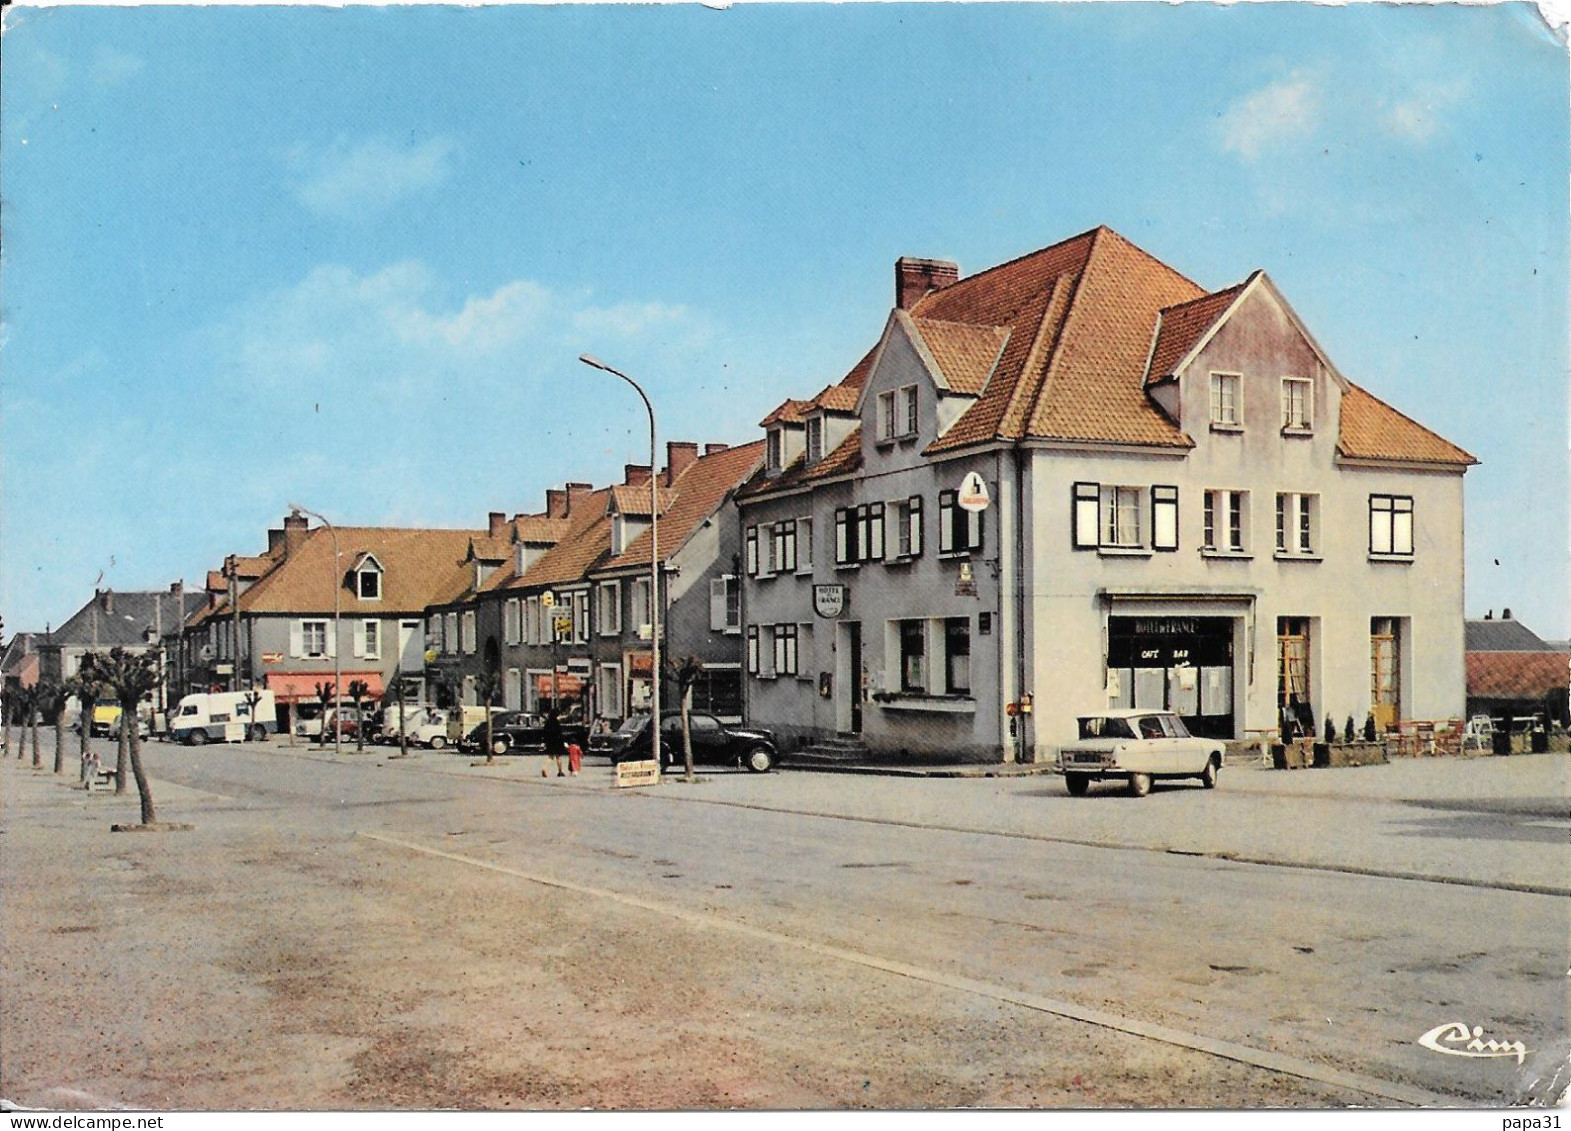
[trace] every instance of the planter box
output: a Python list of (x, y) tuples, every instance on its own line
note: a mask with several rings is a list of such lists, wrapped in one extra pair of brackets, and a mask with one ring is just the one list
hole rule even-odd
[(1377, 742), (1361, 742), (1331, 744), (1328, 749), (1329, 759), (1328, 764), (1333, 767), (1381, 764), (1387, 761), (1383, 743)]
[(1277, 743), (1272, 746), (1273, 767), (1277, 769), (1300, 769), (1310, 767), (1314, 762), (1314, 743), (1309, 740), (1300, 740), (1288, 743)]

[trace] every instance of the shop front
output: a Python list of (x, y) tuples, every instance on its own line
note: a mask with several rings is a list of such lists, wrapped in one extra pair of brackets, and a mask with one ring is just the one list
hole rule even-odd
[(1205, 737), (1230, 738), (1237, 736), (1234, 667), (1234, 641), (1237, 618), (1225, 616), (1113, 616), (1107, 620), (1106, 681), (1109, 707), (1171, 710), (1181, 716), (1192, 733)]

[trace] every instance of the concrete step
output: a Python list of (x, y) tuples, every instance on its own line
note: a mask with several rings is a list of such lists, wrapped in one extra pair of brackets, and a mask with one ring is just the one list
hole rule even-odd
[(838, 738), (820, 740), (783, 756), (782, 762), (806, 765), (835, 765), (864, 763), (870, 760), (870, 753), (866, 745), (859, 740)]

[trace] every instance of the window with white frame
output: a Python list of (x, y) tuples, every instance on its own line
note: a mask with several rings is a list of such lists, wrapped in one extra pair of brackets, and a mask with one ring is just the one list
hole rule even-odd
[(615, 664), (601, 664), (598, 669), (597, 699), (601, 715), (610, 718), (620, 718), (623, 713), (623, 686), (621, 665)]
[(1312, 494), (1298, 493), (1278, 493), (1276, 501), (1276, 551), (1279, 556), (1315, 556), (1318, 544), (1317, 519), (1318, 497)]
[(462, 612), (461, 628), (462, 634), (462, 649), (465, 654), (473, 654), (477, 651), (476, 613), (472, 610)]
[(620, 582), (601, 582), (597, 587), (597, 620), (599, 635), (615, 635), (621, 632)]
[(766, 435), (766, 470), (773, 472), (781, 471), (783, 464), (784, 440), (782, 428), (775, 427), (767, 430)]
[(503, 607), (504, 615), (504, 639), (506, 644), (513, 645), (520, 643), (521, 637), (520, 615), (521, 611), (520, 601), (516, 598), (506, 600)]
[(958, 506), (956, 491), (948, 490), (940, 493), (938, 497), (938, 518), (939, 554), (960, 556), (981, 550), (983, 545), (984, 512), (972, 512)]
[(1369, 552), (1373, 555), (1413, 556), (1414, 551), (1413, 499), (1409, 496), (1370, 494), (1369, 499)]
[(968, 617), (946, 618), (944, 622), (945, 661), (945, 693), (953, 695), (969, 695), (971, 690), (970, 669), (970, 621)]
[(1241, 377), (1237, 374), (1227, 373), (1211, 373), (1210, 378), (1210, 423), (1224, 429), (1240, 427), (1242, 423), (1240, 404)]
[(1288, 432), (1308, 432), (1312, 429), (1313, 407), (1313, 386), (1311, 380), (1303, 378), (1284, 377), (1281, 384), (1282, 428)]
[(796, 624), (781, 624), (773, 626), (773, 635), (774, 673), (778, 676), (796, 676), (798, 669), (798, 630)]
[(381, 570), (374, 564), (370, 564), (357, 571), (356, 580), (357, 597), (362, 600), (371, 601), (380, 600), (382, 595), (381, 578)]
[(918, 619), (897, 621), (899, 661), (900, 691), (907, 693), (924, 694), (928, 690), (927, 679), (925, 622)]
[(1138, 487), (1124, 486), (1104, 487), (1104, 523), (1102, 539), (1103, 545), (1120, 548), (1134, 548), (1142, 545), (1141, 511), (1141, 491)]
[(734, 575), (723, 575), (710, 580), (710, 631), (729, 633), (735, 633), (740, 630), (741, 590), (739, 579)]
[(797, 519), (798, 543), (797, 547), (798, 555), (797, 571), (811, 573), (813, 562), (813, 520), (809, 517), (801, 517)]
[(300, 653), (305, 658), (320, 658), (328, 655), (328, 630), (329, 622), (325, 620), (301, 620), (300, 625), (301, 642)]
[(903, 434), (909, 436), (915, 436), (919, 430), (918, 406), (919, 407), (917, 386), (913, 384), (900, 388), (900, 399), (902, 406), (903, 426)]
[(897, 421), (895, 395), (893, 389), (879, 394), (877, 400), (877, 438), (882, 441), (894, 440), (896, 433)]
[(885, 553), (885, 503), (878, 502), (837, 509), (835, 513), (836, 531), (836, 566), (854, 565), (862, 562), (883, 560)]
[(896, 553), (899, 558), (911, 558), (920, 557), (922, 553), (923, 513), (921, 496), (914, 496), (890, 503), (890, 513), (895, 526)]
[(380, 620), (368, 619), (361, 622), (359, 634), (360, 656), (369, 659), (379, 659), (381, 655), (380, 645), (381, 643)]
[(806, 422), (806, 462), (810, 464), (815, 463), (822, 459), (824, 454), (824, 419), (820, 414), (808, 418)]
[(629, 615), (632, 627), (642, 636), (645, 626), (652, 626), (651, 608), (649, 599), (650, 587), (650, 578), (635, 578), (629, 582)]
[(1204, 493), (1204, 524), (1202, 549), (1209, 552), (1240, 554), (1246, 552), (1246, 516), (1248, 492), (1212, 488)]
[(797, 567), (797, 542), (796, 521), (791, 519), (778, 522), (773, 525), (773, 549), (772, 560), (773, 572), (794, 572)]
[(573, 643), (587, 643), (590, 638), (590, 592), (586, 589), (574, 591), (571, 595), (571, 603), (573, 627)]

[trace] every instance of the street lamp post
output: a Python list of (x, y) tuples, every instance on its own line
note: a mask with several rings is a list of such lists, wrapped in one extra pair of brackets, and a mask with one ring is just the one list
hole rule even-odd
[[(336, 529), (331, 522), (322, 515), (296, 503), (287, 503), (288, 508), (295, 513), (314, 517), (329, 530), (333, 544), (333, 630), (332, 649), (334, 660), (334, 703), (333, 720), (334, 752), (335, 758), (341, 754), (341, 684), (340, 623), (341, 617), (340, 606), (342, 583), (341, 559)], [(328, 725), (325, 717), (322, 725)]]
[(659, 507), (657, 463), (657, 439), (655, 413), (649, 398), (643, 389), (634, 379), (588, 354), (581, 354), (579, 360), (590, 367), (610, 373), (633, 387), (642, 401), (648, 415), (650, 440), (651, 550), (650, 581), (650, 615), (652, 652), (651, 691), (651, 748), (657, 776), (660, 770), (661, 699), (660, 694), (661, 659), (660, 642), (660, 562), (658, 536), (658, 515)]

